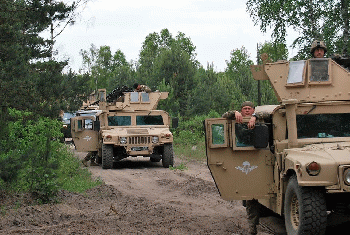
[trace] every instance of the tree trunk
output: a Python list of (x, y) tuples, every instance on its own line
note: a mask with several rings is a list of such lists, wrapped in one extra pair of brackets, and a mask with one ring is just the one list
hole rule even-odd
[(343, 52), (342, 50), (343, 55), (347, 55), (348, 51), (349, 30), (349, 1), (347, 0), (341, 0), (341, 11), (344, 25), (343, 34)]

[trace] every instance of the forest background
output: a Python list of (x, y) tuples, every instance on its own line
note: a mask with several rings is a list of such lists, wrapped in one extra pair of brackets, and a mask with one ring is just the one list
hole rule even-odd
[[(130, 87), (135, 83), (145, 84), (153, 90), (168, 91), (170, 96), (159, 105), (159, 109), (166, 110), (171, 116), (180, 118), (180, 127), (174, 131), (175, 147), (178, 155), (192, 155), (205, 156), (202, 122), (207, 117), (218, 117), (227, 110), (238, 109), (243, 100), (251, 100), (257, 105), (276, 104), (277, 100), (268, 81), (260, 81), (260, 92), (258, 97), (258, 82), (253, 79), (249, 65), (261, 62), (259, 55), (267, 52), (271, 61), (284, 60), (297, 60), (310, 58), (310, 44), (315, 39), (325, 40), (328, 49), (327, 56), (336, 53), (347, 56), (349, 48), (349, 0), (312, 0), (287, 0), (283, 1), (253, 0), (246, 1), (247, 11), (256, 25), (264, 32), (268, 29), (272, 30), (271, 41), (259, 43), (253, 59), (244, 47), (227, 49), (232, 52), (226, 62), (227, 66), (224, 72), (216, 72), (213, 64), (201, 65), (196, 59), (196, 47), (192, 42), (190, 37), (181, 32), (173, 36), (166, 27), (159, 32), (150, 32), (141, 46), (138, 61), (128, 61), (121, 49), (113, 52), (108, 45), (97, 48), (93, 45), (88, 51), (81, 50), (83, 63), (80, 71), (64, 71), (68, 61), (57, 61), (54, 56), (61, 52), (52, 50), (55, 40), (66, 27), (74, 27), (75, 18), (81, 7), (90, 0), (65, 1), (43, 0), (0, 0), (0, 183), (1, 189), (10, 189), (31, 192), (44, 202), (49, 200), (59, 189), (73, 187), (66, 182), (77, 182), (72, 175), (80, 165), (70, 163), (71, 159), (66, 157), (68, 153), (58, 142), (62, 136), (60, 131), (61, 125), (59, 114), (63, 111), (72, 113), (79, 108), (83, 100), (93, 91), (100, 88), (106, 88), (108, 92), (119, 86), (126, 85)], [(291, 46), (298, 51), (294, 58), (289, 58), (286, 42), (286, 36), (290, 28), (299, 34)], [(42, 32), (50, 30), (50, 38), (42, 38)], [(64, 178), (71, 174), (70, 179)]]

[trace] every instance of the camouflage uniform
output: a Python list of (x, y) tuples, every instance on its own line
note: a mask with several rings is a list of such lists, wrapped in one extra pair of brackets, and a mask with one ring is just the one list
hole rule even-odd
[[(253, 116), (255, 116), (257, 120), (261, 120), (268, 119), (270, 116), (270, 114), (266, 112), (257, 112), (252, 115)], [(223, 118), (231, 119), (235, 119), (235, 114), (236, 110), (232, 110), (227, 112), (222, 115)]]
[(235, 118), (235, 114), (236, 110), (232, 110), (232, 111), (225, 112), (222, 116), (224, 118), (230, 119), (234, 119)]
[(246, 203), (246, 210), (248, 218), (249, 228), (249, 234), (252, 235), (256, 235), (257, 233), (257, 225), (259, 224), (260, 212), (260, 205), (258, 201), (254, 199), (252, 200), (247, 200)]
[(84, 159), (83, 158), (82, 162), (85, 167), (88, 167), (88, 163), (87, 165), (88, 161), (92, 160), (91, 161), (91, 164), (90, 165), (94, 166), (99, 165), (94, 161), (96, 160), (96, 156), (97, 152), (88, 152), (88, 153)]
[(135, 83), (133, 87), (135, 90), (135, 92), (147, 92), (147, 93), (151, 92), (151, 90), (148, 86), (144, 85), (142, 85)]

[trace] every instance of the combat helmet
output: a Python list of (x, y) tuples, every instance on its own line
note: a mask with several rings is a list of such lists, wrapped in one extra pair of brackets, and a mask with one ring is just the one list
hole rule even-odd
[(317, 48), (322, 48), (324, 49), (324, 53), (328, 52), (327, 51), (327, 48), (324, 42), (325, 41), (318, 40), (314, 40), (311, 46), (310, 51), (312, 55)]

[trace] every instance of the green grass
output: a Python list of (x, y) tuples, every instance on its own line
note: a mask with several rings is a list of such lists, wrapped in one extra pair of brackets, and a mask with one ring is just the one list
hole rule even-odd
[(169, 169), (172, 170), (180, 170), (181, 171), (188, 170), (188, 167), (183, 163), (180, 164), (174, 167), (170, 166)]
[(99, 179), (93, 179), (91, 173), (86, 168), (82, 168), (79, 159), (74, 156), (72, 152), (67, 149), (65, 153), (60, 162), (61, 163), (60, 170), (58, 175), (60, 183), (62, 189), (72, 192), (77, 192), (81, 193), (89, 189), (102, 184), (102, 180), (98, 178)]
[(174, 146), (174, 151), (176, 156), (180, 157), (180, 159), (186, 160), (188, 161), (193, 160), (200, 161), (204, 161), (206, 160), (206, 156), (205, 145), (204, 141), (202, 142), (198, 142), (197, 144), (191, 145), (193, 144), (175, 143)]

